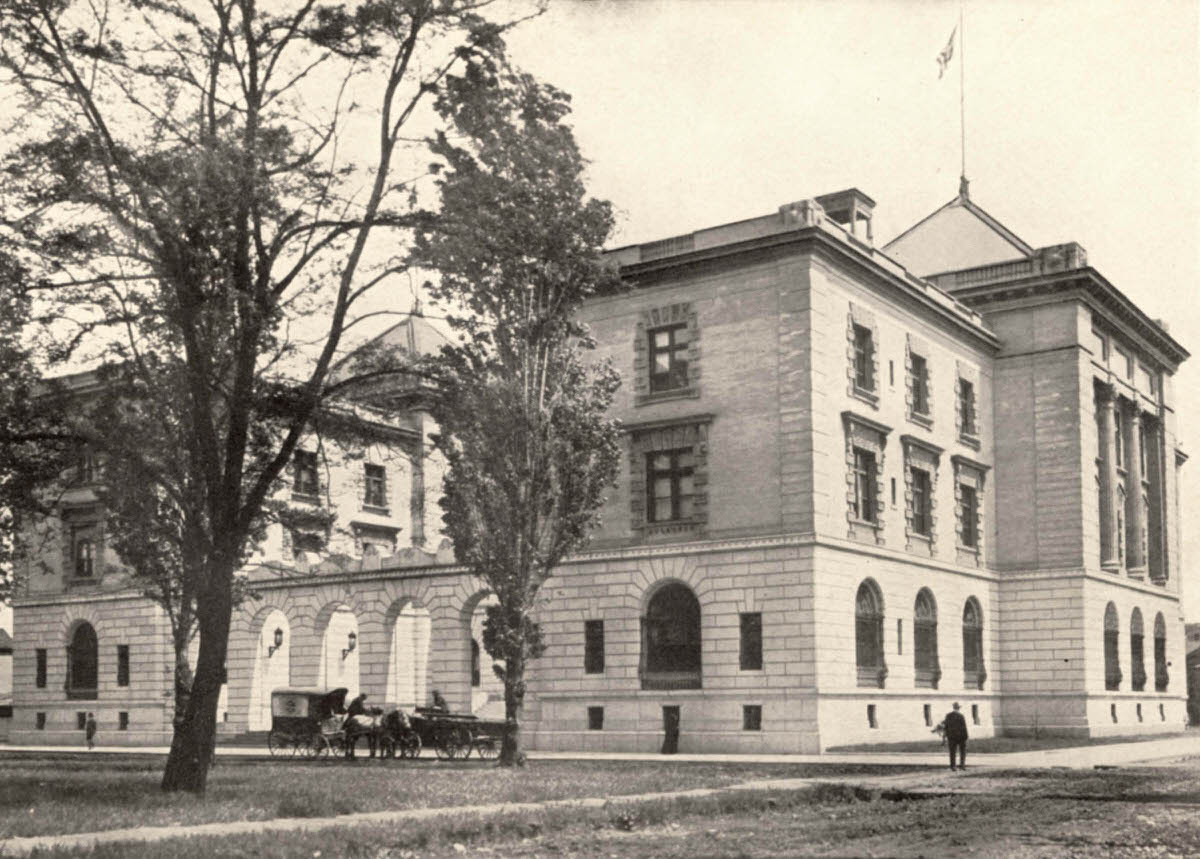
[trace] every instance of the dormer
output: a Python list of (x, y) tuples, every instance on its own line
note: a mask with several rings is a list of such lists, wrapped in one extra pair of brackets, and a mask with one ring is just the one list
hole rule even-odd
[(856, 188), (841, 191), (819, 196), (815, 198), (824, 210), (827, 218), (836, 223), (852, 235), (867, 242), (871, 242), (874, 238), (871, 223), (875, 201)]

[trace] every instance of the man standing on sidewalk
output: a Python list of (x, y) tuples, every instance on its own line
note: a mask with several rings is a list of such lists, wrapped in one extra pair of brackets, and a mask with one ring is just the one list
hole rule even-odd
[(94, 748), (94, 740), (97, 729), (97, 723), (92, 712), (88, 712), (86, 717), (85, 726), (85, 736), (87, 744), (87, 748), (90, 750)]
[(965, 769), (966, 744), (968, 737), (968, 732), (965, 718), (960, 711), (960, 706), (959, 702), (954, 702), (952, 711), (946, 714), (944, 721), (945, 735), (949, 749), (950, 769), (956, 770), (956, 754), (957, 752), (958, 769)]

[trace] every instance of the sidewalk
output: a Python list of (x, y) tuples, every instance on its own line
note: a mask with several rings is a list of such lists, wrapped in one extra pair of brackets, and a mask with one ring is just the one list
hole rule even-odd
[[(972, 766), (1002, 768), (1063, 768), (1089, 769), (1098, 766), (1115, 766), (1200, 756), (1200, 731), (1188, 736), (1034, 751), (999, 753), (972, 753), (968, 742), (969, 759)], [(787, 754), (678, 754), (669, 756), (653, 753), (613, 752), (565, 752), (531, 751), (527, 753), (530, 760), (618, 760), (633, 761), (859, 765), (945, 767), (948, 758), (944, 749), (927, 752), (844, 752), (815, 755)], [(0, 744), (0, 756), (14, 752), (29, 753), (46, 752), (97, 755), (166, 755), (169, 750), (166, 746), (131, 747), (98, 747), (90, 752), (81, 746), (16, 746)], [(218, 746), (217, 757), (264, 757), (270, 754), (266, 746)]]

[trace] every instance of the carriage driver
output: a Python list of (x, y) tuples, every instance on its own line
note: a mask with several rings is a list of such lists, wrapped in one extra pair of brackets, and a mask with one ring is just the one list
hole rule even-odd
[(361, 693), (349, 703), (343, 723), (343, 727), (348, 727), (355, 716), (365, 716), (366, 712), (365, 701), (368, 697), (366, 693)]

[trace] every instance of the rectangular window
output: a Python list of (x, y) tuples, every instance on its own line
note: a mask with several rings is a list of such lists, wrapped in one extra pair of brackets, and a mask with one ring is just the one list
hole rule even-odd
[(922, 415), (929, 415), (928, 383), (928, 367), (925, 357), (911, 353), (910, 358), (912, 370), (912, 408), (914, 413)]
[(1138, 442), (1138, 449), (1141, 474), (1143, 480), (1148, 480), (1147, 465), (1147, 435), (1145, 423), (1139, 423)]
[(873, 342), (873, 334), (870, 328), (855, 324), (853, 328), (854, 340), (854, 356), (855, 386), (863, 391), (873, 391), (875, 387), (873, 368), (874, 349)]
[(35, 653), (36, 661), (36, 688), (46, 688), (47, 684), (47, 653), (46, 649), (38, 648)]
[(873, 453), (855, 446), (853, 450), (854, 459), (855, 481), (854, 514), (858, 520), (873, 523), (877, 521), (876, 486), (876, 461)]
[(687, 388), (688, 374), (686, 323), (668, 326), (649, 330), (650, 392), (655, 393)]
[(294, 453), (294, 461), (293, 465), (294, 473), (293, 491), (297, 494), (315, 496), (319, 494), (319, 479), (316, 452), (297, 450)]
[(903, 618), (897, 618), (896, 630), (897, 642), (897, 651), (898, 655), (903, 655)]
[(127, 731), (129, 724), (129, 715), (127, 711), (119, 711), (118, 716), (118, 731)]
[(980, 719), (979, 704), (972, 704), (971, 707), (972, 721), (974, 725), (980, 725)]
[(691, 448), (647, 453), (647, 521), (651, 523), (684, 520), (689, 520), (692, 516), (694, 458)]
[(604, 708), (601, 706), (591, 706), (587, 707), (588, 730), (599, 731), (603, 729), (604, 717)]
[(77, 730), (84, 730), (86, 727), (86, 712), (80, 711), (76, 713), (77, 717)]
[(762, 613), (740, 613), (740, 649), (739, 664), (741, 670), (761, 670), (763, 666), (762, 653)]
[(380, 465), (364, 464), (364, 506), (385, 509), (387, 508), (386, 477), (385, 467)]
[(876, 704), (867, 704), (867, 709), (868, 727), (875, 730), (878, 726), (876, 715)]
[(605, 647), (604, 624), (603, 620), (586, 620), (585, 625), (585, 644), (584, 669), (586, 674), (602, 674), (605, 669)]
[(37, 712), (35, 715), (35, 726), (37, 730), (44, 730), (46, 723), (46, 712)]
[(117, 650), (118, 661), (117, 676), (117, 682), (118, 686), (128, 686), (130, 674), (130, 661), (129, 663), (130, 650), (128, 645), (118, 645)]
[(743, 705), (743, 730), (748, 731), (761, 731), (762, 725), (762, 709), (761, 705)]
[(928, 728), (932, 726), (932, 709), (931, 704), (923, 704), (923, 715), (925, 724)]
[(923, 469), (911, 467), (912, 481), (912, 528), (913, 532), (927, 537), (931, 535), (932, 529), (931, 506), (931, 482), (929, 472)]
[(975, 420), (975, 394), (973, 382), (959, 378), (959, 400), (961, 435), (975, 436), (977, 431)]
[(91, 578), (94, 574), (95, 568), (95, 556), (96, 552), (93, 531), (89, 529), (75, 534), (73, 538), (73, 550), (74, 574), (76, 578), (85, 579)]
[(976, 489), (972, 486), (960, 483), (959, 487), (960, 493), (960, 541), (962, 546), (972, 549), (978, 547), (977, 521), (978, 503)]

